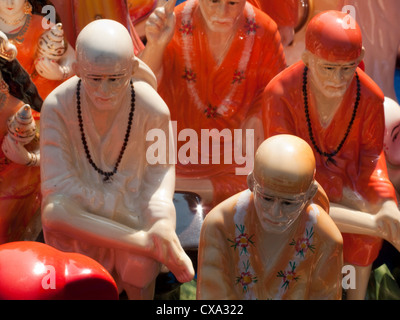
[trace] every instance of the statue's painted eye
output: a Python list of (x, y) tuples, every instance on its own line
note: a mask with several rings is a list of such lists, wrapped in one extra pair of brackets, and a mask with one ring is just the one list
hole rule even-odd
[(392, 141), (394, 142), (398, 137), (400, 131), (397, 131), (395, 135), (392, 137)]
[(263, 196), (263, 199), (268, 202), (272, 202), (275, 200), (271, 197), (267, 196)]

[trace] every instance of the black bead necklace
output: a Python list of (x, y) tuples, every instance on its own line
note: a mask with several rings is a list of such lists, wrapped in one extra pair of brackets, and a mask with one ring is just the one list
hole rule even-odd
[(349, 134), (354, 121), (361, 97), (361, 89), (359, 77), (357, 72), (355, 72), (357, 83), (357, 89), (356, 98), (351, 119), (348, 125), (344, 136), (338, 146), (333, 152), (329, 153), (322, 151), (317, 145), (313, 133), (309, 112), (308, 106), (307, 83), (307, 76), (308, 68), (309, 67), (305, 66), (303, 76), (303, 89), (304, 105), (305, 113), (308, 129), (309, 137), (316, 151), (321, 155), (327, 158), (326, 164), (332, 163), (336, 166), (336, 162), (333, 158), (342, 148)]
[(90, 154), (85, 135), (84, 131), (82, 115), (81, 108), (80, 95), (81, 79), (79, 79), (77, 86), (77, 111), (82, 143), (84, 148), (87, 160), (94, 169), (96, 171), (103, 176), (104, 176), (103, 181), (106, 182), (110, 182), (113, 175), (116, 174), (129, 140), (130, 133), (132, 125), (135, 108), (135, 94), (134, 87), (132, 81), (130, 81), (131, 89), (131, 106), (129, 115), (128, 122), (123, 144), (116, 162), (114, 167), (112, 171), (106, 172), (97, 167), (97, 166), (92, 159)]

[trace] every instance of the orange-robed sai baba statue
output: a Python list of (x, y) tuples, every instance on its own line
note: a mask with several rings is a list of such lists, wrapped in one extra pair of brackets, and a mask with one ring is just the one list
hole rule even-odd
[[(146, 31), (147, 44), (141, 56), (159, 79), (158, 92), (168, 106), (175, 129), (175, 139), (177, 143), (176, 190), (193, 192), (199, 194), (207, 211), (221, 201), (246, 188), (246, 177), (251, 169), (251, 163), (245, 159), (241, 159), (245, 153), (251, 160), (254, 156), (254, 146), (264, 139), (260, 115), (253, 111), (253, 105), (269, 81), (287, 66), (276, 23), (263, 12), (243, 0), (232, 3), (228, 1), (189, 0), (174, 7), (176, 1), (172, 0), (163, 6), (156, 9), (147, 20)], [(206, 130), (209, 137), (203, 137)]]
[(400, 250), (400, 213), (398, 209), (394, 189), (388, 178), (383, 149), (383, 142), (385, 126), (383, 103), (384, 97), (380, 89), (358, 66), (362, 59), (364, 52), (360, 28), (350, 15), (337, 11), (326, 11), (317, 15), (309, 22), (306, 32), (306, 48), (301, 61), (288, 68), (271, 81), (265, 90), (263, 100), (263, 121), (266, 134), (265, 138), (278, 134), (291, 134), (299, 136), (312, 146), (316, 159), (316, 178), (328, 195), (330, 202), (330, 215), (336, 223), (343, 234), (344, 263), (353, 265), (356, 270), (356, 289), (349, 289), (346, 296), (350, 299), (364, 299), (372, 264), (378, 255), (384, 238)]

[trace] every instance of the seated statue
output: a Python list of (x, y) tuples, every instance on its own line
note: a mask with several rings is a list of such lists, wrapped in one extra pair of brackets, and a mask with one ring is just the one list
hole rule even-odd
[(173, 200), (175, 173), (173, 164), (154, 164), (147, 151), (151, 144), (146, 139), (146, 134), (151, 130), (163, 131), (167, 135), (172, 134), (169, 112), (167, 106), (150, 84), (137, 78), (139, 63), (134, 54), (134, 48), (128, 30), (121, 24), (113, 20), (101, 19), (89, 23), (79, 34), (76, 44), (76, 75), (54, 90), (44, 102), (41, 119), (42, 203), (42, 222), (45, 242), (63, 251), (73, 251), (87, 255), (98, 261), (113, 275), (120, 290), (124, 290), (130, 299), (153, 299), (155, 280), (162, 265), (166, 266), (180, 282), (190, 281), (194, 275), (192, 263), (184, 251), (175, 232), (176, 216)]
[[(330, 215), (338, 226), (343, 235), (344, 262), (356, 268), (356, 289), (350, 288), (347, 292), (347, 299), (364, 299), (373, 263), (378, 256), (384, 238), (400, 250), (400, 213), (397, 207), (395, 191), (388, 177), (383, 148), (385, 124), (383, 103), (384, 96), (381, 90), (367, 74), (358, 67), (364, 56), (364, 52), (361, 29), (356, 21), (349, 15), (340, 11), (330, 10), (321, 13), (312, 18), (307, 27), (305, 39), (306, 48), (300, 61), (289, 67), (272, 80), (265, 89), (263, 103), (265, 138), (278, 134), (291, 134), (296, 135), (308, 142), (313, 148), (317, 165), (316, 178), (328, 195), (331, 206)], [(347, 28), (348, 21), (354, 28)]]
[(298, 300), (311, 299), (341, 299), (342, 237), (337, 227), (327, 213), (329, 209), (329, 202), (324, 192), (315, 180), (315, 161), (312, 149), (304, 140), (292, 135), (278, 135), (268, 139), (261, 144), (256, 153), (253, 172), (248, 176), (249, 189), (235, 195), (220, 204), (207, 215), (202, 226), (199, 250), (197, 299), (275, 299), (294, 299)]
[[(254, 150), (263, 139), (263, 131), (260, 113), (252, 107), (266, 85), (274, 76), (286, 67), (286, 63), (278, 30), (276, 23), (264, 13), (244, 0), (233, 2), (228, 1), (188, 0), (175, 7), (176, 0), (170, 0), (165, 5), (155, 9), (146, 21), (146, 46), (140, 57), (153, 71), (159, 80), (158, 91), (170, 109), (171, 119), (176, 125), (175, 138), (177, 143), (176, 190), (196, 193), (200, 196), (206, 212), (221, 201), (246, 188), (246, 177), (251, 169)], [(240, 159), (243, 153), (246, 159)]]

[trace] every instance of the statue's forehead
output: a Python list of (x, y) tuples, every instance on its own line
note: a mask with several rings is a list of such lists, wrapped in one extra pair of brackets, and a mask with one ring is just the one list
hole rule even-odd
[(86, 71), (97, 74), (108, 73), (122, 73), (126, 72), (129, 68), (133, 58), (133, 54), (121, 52), (115, 52), (108, 50), (106, 51), (102, 50), (83, 50), (78, 53), (78, 57), (77, 61), (81, 68)]
[(106, 51), (92, 50), (89, 49), (78, 53), (78, 61), (83, 63), (98, 64), (112, 64), (117, 63), (121, 61), (128, 61), (132, 56), (128, 54), (123, 54), (119, 52)]
[[(270, 185), (263, 183), (264, 185), (260, 184), (256, 179), (255, 181), (255, 185), (257, 189), (257, 190), (261, 196), (265, 196), (279, 198), (283, 200), (293, 201), (301, 199), (306, 194), (304, 190), (292, 190), (284, 188), (277, 188), (275, 187), (277, 186), (272, 183)], [(277, 185), (281, 187), (282, 186), (279, 182)]]
[(117, 77), (121, 76), (125, 76), (129, 71), (129, 65), (125, 63), (115, 63), (113, 64), (83, 64), (81, 65), (81, 69), (87, 76), (90, 75), (113, 75)]
[(310, 60), (314, 62), (317, 65), (327, 66), (334, 67), (353, 67), (357, 65), (358, 63), (357, 58), (356, 60), (344, 61), (337, 60), (333, 62), (325, 59), (324, 58), (314, 54), (310, 52)]
[[(209, 0), (199, 0), (199, 3), (206, 6), (212, 7), (214, 5), (218, 5), (218, 2), (215, 2), (215, 3)], [(234, 0), (236, 1), (232, 1), (241, 5), (242, 5), (247, 1), (245, 0)], [(222, 2), (229, 2), (231, 1), (226, 0), (222, 0)]]

